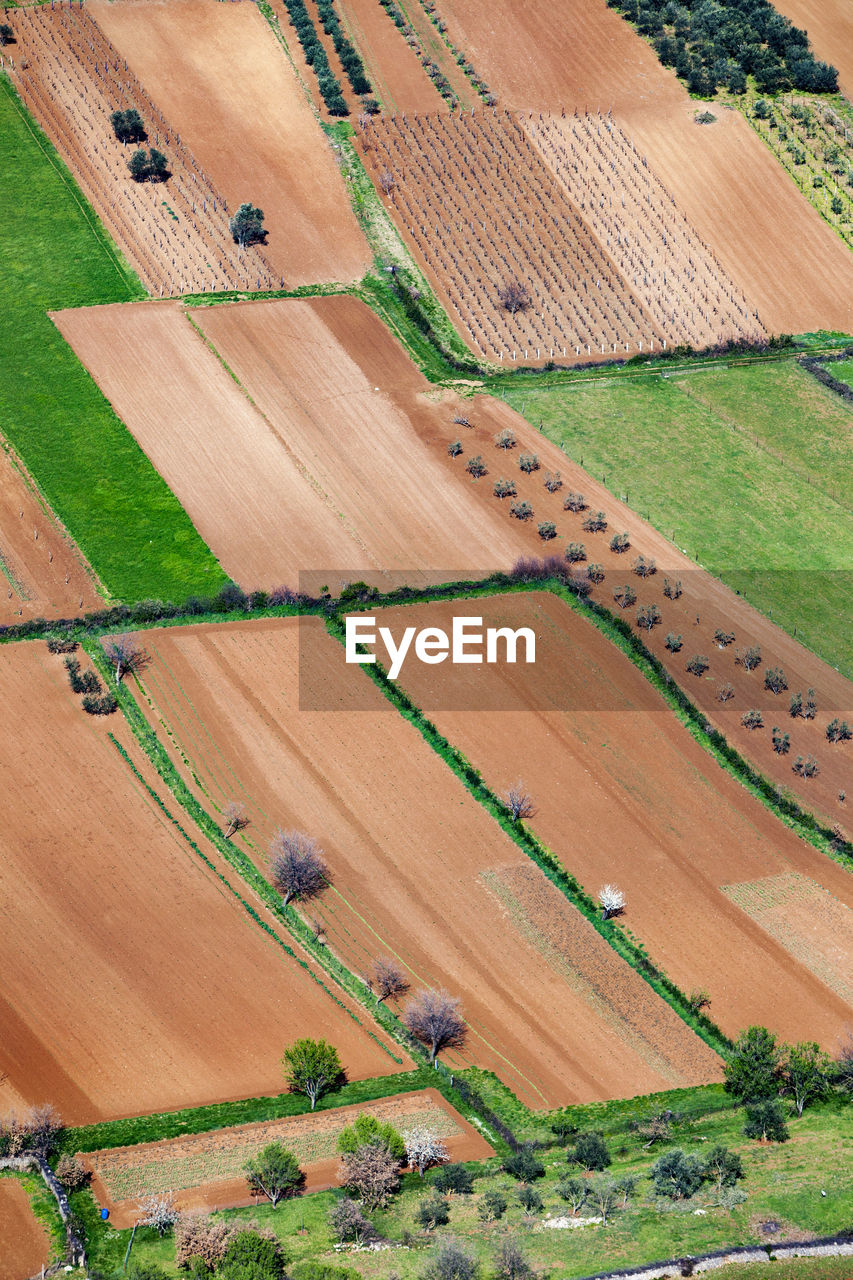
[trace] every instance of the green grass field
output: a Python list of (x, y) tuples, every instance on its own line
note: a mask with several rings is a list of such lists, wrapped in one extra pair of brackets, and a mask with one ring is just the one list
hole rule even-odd
[[(313, 1194), (278, 1206), (229, 1211), (227, 1215), (271, 1226), (282, 1239), (292, 1265), (309, 1260), (344, 1267), (367, 1280), (414, 1280), (422, 1274), (428, 1251), (443, 1234), (457, 1237), (478, 1254), (487, 1277), (494, 1248), (510, 1233), (517, 1237), (535, 1268), (569, 1279), (613, 1268), (725, 1248), (834, 1234), (849, 1227), (853, 1210), (853, 1105), (836, 1099), (790, 1122), (791, 1141), (780, 1145), (751, 1142), (742, 1137), (743, 1111), (731, 1109), (700, 1115), (691, 1110), (674, 1126), (670, 1139), (649, 1151), (643, 1148), (644, 1137), (624, 1126), (608, 1135), (612, 1177), (635, 1173), (641, 1179), (626, 1209), (617, 1209), (607, 1227), (592, 1225), (578, 1229), (542, 1230), (543, 1221), (572, 1213), (555, 1193), (556, 1182), (574, 1172), (559, 1145), (541, 1153), (546, 1175), (534, 1183), (544, 1208), (526, 1215), (516, 1198), (517, 1183), (500, 1169), (497, 1159), (475, 1165), (475, 1195), (450, 1198), (450, 1224), (433, 1232), (423, 1232), (414, 1220), (415, 1209), (428, 1190), (415, 1175), (405, 1175), (401, 1192), (388, 1209), (373, 1215), (378, 1232), (389, 1241), (410, 1247), (371, 1253), (335, 1255), (326, 1217), (334, 1193)], [(707, 1184), (687, 1202), (655, 1198), (647, 1175), (656, 1156), (675, 1145), (700, 1155), (718, 1141), (741, 1154), (746, 1178), (738, 1185), (748, 1196), (742, 1204), (725, 1209)], [(176, 1274), (172, 1244), (148, 1231), (138, 1233), (133, 1257), (163, 1265), (169, 1274)], [(129, 1233), (99, 1231), (92, 1260), (99, 1267), (121, 1255)], [(501, 1221), (483, 1225), (476, 1211), (481, 1195), (488, 1189), (501, 1190), (510, 1204)], [(827, 1263), (826, 1273), (791, 1263), (791, 1275), (850, 1276), (853, 1265), (848, 1259), (846, 1272)], [(764, 1223), (775, 1223), (774, 1231), (764, 1232)], [(733, 1267), (731, 1275), (753, 1274)], [(649, 1114), (658, 1100), (646, 1100)], [(591, 1216), (595, 1210), (583, 1208), (580, 1216)]]
[(22, 107), (4, 74), (0, 74), (0, 215), (4, 229), (4, 262), (0, 280), (0, 428), (26, 463), (43, 494), (81, 548), (111, 596), (129, 601), (150, 598), (182, 601), (190, 594), (214, 594), (228, 580), (176, 499), (48, 318), (46, 311), (144, 297), (141, 286), (119, 256), (56, 154)]
[(849, 386), (853, 387), (853, 359), (849, 359), (825, 365), (826, 371), (839, 380), (845, 383)]
[(706, 568), (737, 589), (758, 608), (845, 674), (853, 676), (853, 642), (846, 618), (853, 578), (853, 477), (849, 465), (853, 410), (791, 361), (745, 365), (723, 365), (669, 373), (617, 375), (546, 388), (514, 387), (503, 392), (506, 400), (585, 468)]

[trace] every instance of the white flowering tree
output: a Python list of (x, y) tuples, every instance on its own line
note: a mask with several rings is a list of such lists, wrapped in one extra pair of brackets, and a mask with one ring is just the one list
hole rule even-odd
[(428, 1167), (447, 1161), (449, 1157), (446, 1146), (432, 1129), (420, 1125), (404, 1135), (406, 1154), (409, 1165), (412, 1169), (416, 1169), (422, 1178)]
[(598, 901), (602, 911), (602, 919), (607, 920), (622, 913), (626, 904), (625, 895), (616, 885), (606, 884), (599, 890)]

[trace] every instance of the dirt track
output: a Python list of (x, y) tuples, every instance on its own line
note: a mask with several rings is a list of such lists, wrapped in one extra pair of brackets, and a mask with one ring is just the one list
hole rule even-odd
[(0, 841), (0, 965), (3, 975), (0, 1111), (24, 1103), (54, 1102), (68, 1124), (281, 1091), (281, 1047), (299, 1035), (323, 1035), (340, 1047), (342, 1060), (354, 1078), (395, 1071), (395, 1063), (298, 965), (257, 928), (140, 786), (106, 735), (111, 730), (131, 749), (128, 733), (118, 718), (99, 724), (85, 714), (69, 689), (62, 661), (37, 642), (5, 647), (0, 654), (0, 692), (9, 727), (2, 762), (10, 814)]
[(535, 112), (612, 111), (617, 123), (630, 135), (701, 237), (709, 244), (732, 279), (757, 308), (764, 324), (773, 332), (803, 332), (824, 327), (853, 331), (853, 263), (844, 245), (799, 192), (785, 172), (738, 112), (713, 107), (718, 122), (711, 126), (697, 126), (692, 119), (699, 104), (692, 102), (672, 71), (662, 68), (652, 48), (602, 0), (572, 0), (558, 7), (540, 0), (519, 7), (511, 0), (449, 0), (441, 7), (453, 39), (464, 47), (505, 106)]
[(328, 281), (350, 282), (359, 279), (370, 264), (369, 249), (351, 211), (334, 158), (285, 55), (254, 3), (219, 3), (215, 0), (159, 0), (119, 3), (96, 0), (89, 7), (104, 32), (121, 53), (233, 209), (246, 200), (263, 209), (269, 236), (262, 253), (289, 286)]
[[(575, 912), (571, 978), (531, 940), (483, 879), (526, 863), (523, 855), (367, 679), (342, 663), (343, 651), (315, 619), (274, 619), (245, 624), (180, 628), (149, 634), (154, 659), (145, 678), (146, 690), (215, 803), (235, 796), (245, 801), (254, 823), (247, 833), (251, 854), (265, 870), (270, 837), (277, 826), (306, 829), (322, 844), (334, 876), (334, 887), (306, 909), (307, 917), (321, 921), (330, 945), (355, 972), (363, 972), (376, 955), (395, 953), (410, 973), (413, 987), (437, 984), (460, 996), (471, 1028), (467, 1051), (445, 1056), (449, 1064), (473, 1061), (493, 1070), (534, 1107), (632, 1094), (715, 1077), (719, 1069), (713, 1054)], [(562, 897), (537, 870), (540, 893), (559, 912)], [(339, 710), (309, 710), (319, 697)]]
[[(798, 839), (710, 759), (671, 714), (636, 669), (593, 626), (552, 596), (490, 598), (454, 606), (448, 603), (393, 610), (387, 623), (397, 635), (404, 625), (449, 627), (452, 612), (483, 615), (487, 625), (534, 625), (540, 639), (534, 671), (524, 666), (458, 667), (406, 664), (400, 683), (444, 733), (483, 774), (493, 788), (502, 793), (519, 777), (525, 779), (538, 809), (530, 825), (594, 896), (605, 882), (615, 882), (627, 895), (626, 924), (684, 991), (707, 986), (712, 995), (711, 1016), (731, 1035), (752, 1022), (770, 1026), (786, 1039), (817, 1039), (832, 1050), (852, 1008), (719, 891), (720, 887), (794, 871), (820, 884), (849, 909), (853, 906), (853, 876)], [(831, 950), (832, 930), (821, 910), (812, 912), (809, 929), (819, 956)]]
[(86, 565), (79, 551), (40, 499), (21, 469), (4, 450), (0, 457), (0, 559), (3, 575), (0, 579), (0, 623), (13, 624), (29, 617), (70, 616), (84, 610), (95, 609), (102, 603), (91, 569)]
[(50, 1261), (50, 1241), (45, 1227), (35, 1218), (26, 1192), (20, 1182), (13, 1178), (3, 1176), (0, 1180), (0, 1280), (25, 1280), (36, 1273)]

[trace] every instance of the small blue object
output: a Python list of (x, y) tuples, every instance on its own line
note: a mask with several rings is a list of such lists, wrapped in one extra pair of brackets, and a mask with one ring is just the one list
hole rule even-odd
[(109, 1208), (102, 1208), (100, 1212), (100, 1216), (102, 1220), (107, 1220), (109, 1217)]

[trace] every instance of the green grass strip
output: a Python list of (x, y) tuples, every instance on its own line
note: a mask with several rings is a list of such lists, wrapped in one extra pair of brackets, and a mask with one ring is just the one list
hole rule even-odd
[(6, 75), (0, 72), (0, 216), (4, 230), (4, 260), (0, 280), (0, 423), (51, 507), (68, 530), (110, 594), (132, 602), (154, 596), (183, 600), (191, 593), (215, 593), (228, 580), (185, 512), (46, 314), (50, 310), (135, 300), (145, 296), (141, 285), (121, 257), (51, 145), (18, 98)]

